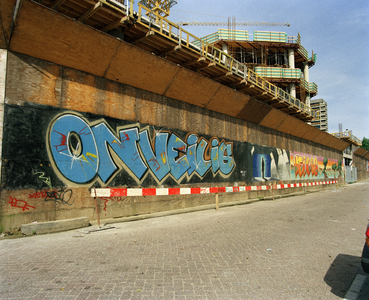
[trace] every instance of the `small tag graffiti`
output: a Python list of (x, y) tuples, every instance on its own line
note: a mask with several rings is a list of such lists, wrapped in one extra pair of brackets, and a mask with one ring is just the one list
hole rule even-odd
[(34, 194), (29, 194), (29, 198), (46, 198), (47, 196), (47, 195), (46, 191), (39, 191), (41, 192), (32, 193)]
[[(105, 215), (106, 217), (107, 207), (107, 203), (109, 200), (114, 201), (114, 198), (111, 197), (100, 197), (101, 200), (104, 200), (104, 207)], [(120, 198), (116, 197), (115, 198), (119, 203), (121, 201)]]
[(39, 177), (39, 178), (43, 180), (43, 182), (49, 186), (51, 190), (52, 188), (51, 181), (50, 177), (46, 177), (44, 172), (37, 172), (33, 174), (35, 175), (40, 174)]
[(71, 202), (72, 195), (73, 193), (71, 189), (64, 190), (63, 187), (61, 190), (55, 191), (45, 191), (46, 195), (47, 195), (44, 200), (45, 202), (49, 201), (53, 201), (59, 204), (66, 204), (70, 206), (74, 203), (75, 199), (72, 201)]
[(35, 209), (35, 207), (33, 206), (27, 205), (29, 204), (25, 201), (16, 199), (11, 196), (10, 197), (8, 203), (10, 203), (12, 207), (22, 208), (22, 211), (29, 210), (31, 208)]

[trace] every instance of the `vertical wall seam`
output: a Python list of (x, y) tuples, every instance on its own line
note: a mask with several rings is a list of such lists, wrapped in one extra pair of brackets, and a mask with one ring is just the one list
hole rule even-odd
[[(2, 153), (3, 139), (4, 117), (5, 102), (6, 92), (6, 81), (7, 69), (8, 59), (7, 61), (8, 50), (4, 49), (6, 50), (0, 50), (0, 184), (2, 180)], [(1, 192), (1, 187), (0, 189), (0, 194)]]
[(120, 47), (120, 43), (118, 43), (118, 45), (113, 56), (112, 56), (110, 61), (102, 77), (107, 79), (106, 76), (107, 73), (110, 68), (111, 64), (112, 63), (114, 59), (117, 54), (118, 50)]
[(162, 96), (167, 97), (166, 94), (172, 83), (178, 74), (180, 69), (179, 67), (177, 71), (170, 82), (166, 88), (163, 94), (162, 95)]

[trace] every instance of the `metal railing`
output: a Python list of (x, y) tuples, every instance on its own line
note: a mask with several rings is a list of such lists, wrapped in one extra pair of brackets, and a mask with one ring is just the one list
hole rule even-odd
[(316, 93), (318, 92), (318, 88), (315, 82), (307, 82), (304, 78), (302, 73), (300, 69), (281, 68), (271, 67), (255, 67), (255, 72), (261, 76), (263, 77), (274, 78), (279, 78), (298, 79), (301, 81), (300, 85), (306, 90), (310, 93)]
[(346, 138), (351, 140), (355, 142), (359, 145), (362, 145), (362, 141), (352, 134), (351, 131), (345, 131), (347, 132), (332, 133), (330, 134), (338, 138)]
[[(137, 22), (151, 30), (156, 32), (174, 42), (180, 47), (184, 47), (197, 54), (205, 58), (212, 63), (217, 65), (239, 77), (257, 86), (272, 96), (275, 97), (281, 101), (287, 102), (296, 108), (315, 118), (316, 113), (311, 110), (311, 108), (273, 84), (267, 81), (261, 76), (249, 69), (243, 64), (213, 45), (199, 38), (172, 22), (168, 20), (146, 7), (139, 3), (138, 4), (138, 13), (132, 12), (133, 1), (129, 0), (131, 4), (129, 11), (129, 17), (135, 18)], [(112, 7), (116, 10), (120, 10), (122, 13), (126, 14), (127, 9), (124, 10), (117, 7)], [(105, 0), (101, 0), (100, 1), (105, 2)]]
[(271, 67), (255, 67), (255, 72), (259, 74), (261, 76), (271, 78), (280, 78), (297, 79), (301, 79), (302, 77), (302, 73), (300, 69), (283, 68)]

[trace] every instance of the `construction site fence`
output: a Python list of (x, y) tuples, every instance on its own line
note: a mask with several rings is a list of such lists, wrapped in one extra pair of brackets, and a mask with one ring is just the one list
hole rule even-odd
[(172, 22), (168, 20), (146, 7), (139, 3), (138, 14), (134, 16), (140, 24), (156, 32), (177, 44), (180, 48), (184, 47), (189, 50), (198, 54), (202, 57), (206, 58), (209, 62), (219, 66), (235, 75), (240, 77), (241, 81), (253, 84), (279, 100), (287, 102), (302, 111), (314, 117), (315, 112), (312, 111), (311, 108), (276, 86), (272, 84), (259, 75), (254, 72), (243, 64), (213, 45), (199, 38)]
[(282, 32), (262, 31), (254, 31), (253, 34), (253, 39), (254, 41), (265, 42), (270, 42), (287, 43), (288, 39), (287, 40), (288, 37), (286, 33)]
[(349, 166), (345, 166), (345, 179), (346, 183), (350, 183), (357, 182), (357, 168), (355, 167)]

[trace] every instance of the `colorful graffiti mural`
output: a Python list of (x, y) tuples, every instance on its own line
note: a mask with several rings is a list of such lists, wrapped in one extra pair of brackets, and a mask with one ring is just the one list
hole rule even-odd
[(248, 152), (252, 161), (252, 181), (269, 181), (276, 180), (280, 181), (287, 180), (318, 179), (339, 178), (342, 174), (342, 165), (341, 161), (294, 151), (288, 151), (276, 148), (253, 145), (249, 145), (249, 149)]
[[(113, 187), (152, 187), (158, 185), (173, 186), (206, 183), (218, 185), (227, 182), (248, 182), (281, 181), (308, 179), (338, 178), (340, 174), (340, 162), (322, 157), (270, 147), (225, 139), (212, 136), (178, 130), (174, 132), (166, 128), (156, 128), (152, 126), (106, 117), (41, 106), (29, 107), (25, 110), (19, 107), (6, 105), (7, 121), (4, 128), (3, 160), (3, 175), (2, 187), (8, 189), (35, 189), (27, 192), (27, 196), (43, 192), (46, 188), (50, 193), (41, 197), (63, 204), (71, 204), (75, 198), (61, 192), (52, 195), (51, 192), (78, 186)], [(17, 138), (21, 135), (27, 136), (26, 143), (19, 143)], [(27, 126), (18, 126), (21, 118)], [(39, 115), (44, 116), (40, 122)]]
[(75, 114), (67, 113), (56, 117), (50, 124), (47, 139), (50, 159), (63, 177), (69, 181), (78, 184), (88, 184), (99, 178), (103, 184), (107, 184), (121, 168), (125, 168), (138, 184), (150, 172), (157, 182), (161, 184), (169, 175), (178, 183), (182, 181), (184, 177), (190, 178), (195, 174), (201, 178), (210, 170), (215, 174), (219, 173), (223, 176), (229, 176), (235, 167), (235, 162), (233, 156), (233, 142), (221, 141), (217, 138), (212, 138), (210, 142), (203, 138), (198, 137), (195, 133), (189, 133), (184, 141), (177, 133), (154, 131), (153, 138), (150, 137), (149, 128), (140, 129), (138, 125), (117, 127), (116, 133), (103, 119), (91, 125), (81, 116)]
[(336, 178), (341, 175), (341, 171), (342, 167), (341, 161), (337, 161), (337, 160), (308, 154), (299, 152), (292, 151), (290, 154), (291, 160), (291, 180), (304, 179), (319, 179)]
[(258, 145), (250, 145), (249, 150), (249, 154), (252, 160), (252, 180), (255, 181), (286, 180), (290, 180), (290, 167), (289, 156), (288, 151), (277, 148), (257, 146)]

